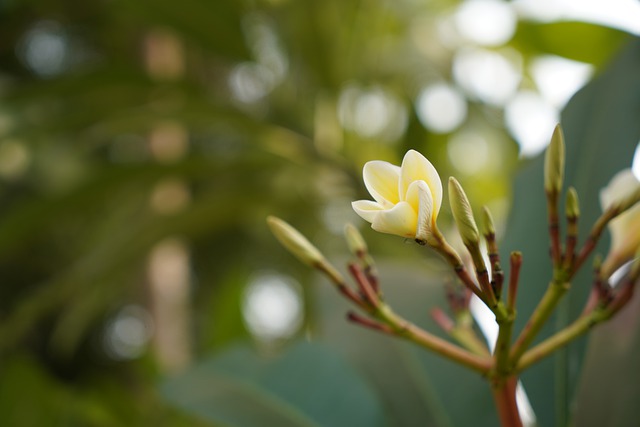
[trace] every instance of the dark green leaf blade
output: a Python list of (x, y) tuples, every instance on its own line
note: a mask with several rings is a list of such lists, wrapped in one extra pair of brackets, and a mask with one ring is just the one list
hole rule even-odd
[(229, 350), (217, 357), (193, 368), (183, 375), (167, 382), (163, 387), (163, 391), (168, 400), (189, 412), (209, 420), (239, 427), (262, 426), (293, 426), (297, 427), (328, 426), (383, 426), (383, 413), (377, 398), (357, 374), (338, 356), (321, 345), (300, 343), (278, 358), (262, 358), (246, 347), (237, 347)]

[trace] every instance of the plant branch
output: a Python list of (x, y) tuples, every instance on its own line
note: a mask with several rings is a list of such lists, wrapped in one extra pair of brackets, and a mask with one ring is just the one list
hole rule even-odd
[(594, 326), (610, 317), (603, 308), (597, 308), (590, 313), (580, 317), (568, 326), (532, 348), (522, 355), (516, 366), (516, 371), (521, 372), (561, 347), (585, 333)]
[(517, 379), (516, 377), (508, 377), (500, 380), (493, 384), (492, 388), (494, 399), (502, 427), (521, 427), (523, 426), (517, 405), (516, 397)]
[(481, 357), (453, 344), (434, 335), (422, 329), (393, 312), (390, 307), (385, 304), (381, 305), (374, 315), (377, 319), (389, 326), (393, 329), (395, 335), (404, 338), (482, 374), (487, 374), (491, 368), (491, 358)]
[(569, 289), (570, 284), (558, 278), (554, 278), (550, 285), (519, 336), (511, 350), (510, 360), (512, 364), (517, 364), (518, 360), (527, 349), (551, 315), (563, 295)]

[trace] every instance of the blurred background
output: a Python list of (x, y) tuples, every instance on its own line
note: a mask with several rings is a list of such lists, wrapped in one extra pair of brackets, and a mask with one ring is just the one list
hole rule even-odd
[[(134, 1), (1, 0), (0, 9), (0, 339), (0, 424), (10, 426), (177, 426), (248, 425), (179, 409), (159, 391), (159, 384), (212, 354), (221, 354), (241, 340), (267, 354), (276, 354), (297, 339), (316, 336), (323, 312), (339, 298), (331, 294), (326, 300), (310, 291), (317, 279), (279, 246), (266, 228), (265, 217), (274, 213), (296, 226), (341, 266), (347, 254), (341, 234), (346, 221), (361, 227), (375, 257), (390, 264), (409, 260), (418, 264), (421, 275), (438, 269), (437, 262), (395, 237), (377, 235), (352, 212), (350, 201), (368, 197), (361, 180), (361, 168), (367, 160), (384, 159), (398, 165), (407, 149), (416, 148), (434, 163), (443, 179), (454, 174), (466, 188), (474, 206), (489, 205), (503, 236), (513, 204), (514, 177), (543, 150), (572, 95), (604, 72), (640, 33), (640, 3), (634, 1), (368, 0)], [(630, 167), (639, 136), (633, 130), (630, 150), (616, 152), (617, 165)], [(446, 202), (440, 220), (445, 230), (452, 223)], [(444, 414), (432, 415), (434, 425), (446, 425)], [(355, 329), (342, 320), (344, 310), (335, 314), (343, 328)], [(417, 425), (396, 419), (387, 425)], [(601, 104), (614, 114), (617, 106)]]

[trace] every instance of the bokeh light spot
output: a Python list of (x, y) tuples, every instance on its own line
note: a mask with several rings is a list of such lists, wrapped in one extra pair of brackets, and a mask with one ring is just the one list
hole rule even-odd
[(245, 323), (250, 332), (258, 339), (266, 342), (280, 339), (285, 339), (291, 336), (300, 328), (303, 318), (300, 285), (290, 277), (273, 273), (266, 273), (254, 277), (247, 286), (243, 297), (242, 310)]
[(476, 132), (466, 131), (454, 134), (451, 138), (447, 146), (448, 155), (451, 162), (456, 169), (467, 174), (473, 174), (485, 169), (488, 163), (490, 155), (490, 148), (488, 143), (484, 136)]
[(456, 82), (472, 97), (486, 103), (502, 107), (515, 93), (522, 78), (521, 59), (517, 52), (509, 50), (503, 53), (477, 48), (467, 48), (459, 51), (455, 56), (453, 62), (453, 72)]
[(496, 46), (501, 45), (507, 42), (512, 38), (516, 28), (517, 21), (517, 17), (515, 12), (510, 4), (504, 1), (496, 0), (470, 0), (462, 2), (455, 14), (455, 22), (459, 33), (466, 38), (480, 45), (491, 46)]
[(8, 139), (0, 143), (0, 176), (9, 179), (14, 179), (23, 175), (26, 171), (30, 163), (31, 157), (30, 151), (25, 144), (17, 140)]
[(507, 127), (510, 132), (520, 145), (520, 155), (526, 157), (531, 157), (541, 152), (548, 144), (554, 128), (559, 121), (559, 111), (550, 104), (537, 93), (532, 91), (523, 91), (514, 97), (505, 108), (505, 119)]
[(427, 87), (421, 91), (416, 102), (416, 111), (419, 119), (424, 126), (435, 133), (447, 133), (454, 130), (465, 120), (467, 113), (467, 104), (463, 95), (455, 88), (443, 83), (438, 83)]
[(556, 56), (548, 55), (533, 58), (530, 69), (534, 80), (540, 92), (545, 99), (557, 108), (562, 108), (569, 100), (589, 79), (594, 72), (594, 68), (592, 65)]
[(131, 305), (123, 308), (113, 317), (107, 325), (104, 337), (104, 345), (107, 353), (112, 359), (121, 360), (134, 359), (140, 356), (145, 349), (153, 333), (153, 323), (149, 314), (144, 308), (136, 305)]
[(378, 138), (383, 141), (391, 142), (396, 140), (404, 133), (407, 123), (407, 114), (406, 109), (396, 97), (379, 87), (374, 87), (367, 89), (363, 89), (356, 85), (348, 85), (342, 91), (338, 101), (338, 113), (341, 124), (345, 129), (351, 130), (366, 138)]
[(58, 22), (46, 20), (38, 22), (30, 29), (27, 32), (17, 46), (18, 57), (24, 62), (27, 67), (37, 74), (44, 77), (51, 77), (59, 74), (65, 70), (68, 64), (69, 48), (69, 41), (63, 27)]
[(274, 85), (274, 77), (271, 71), (263, 65), (247, 62), (239, 65), (233, 69), (229, 78), (229, 86), (235, 98), (244, 103), (253, 103), (261, 99), (271, 91)]

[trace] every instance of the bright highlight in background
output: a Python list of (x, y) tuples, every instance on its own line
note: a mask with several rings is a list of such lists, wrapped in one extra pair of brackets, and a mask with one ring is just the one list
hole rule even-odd
[(421, 123), (430, 130), (436, 133), (448, 133), (455, 129), (465, 120), (467, 113), (467, 105), (464, 96), (456, 89), (444, 83), (438, 83), (425, 88), (420, 93), (416, 102), (416, 112)]
[(242, 310), (245, 322), (250, 332), (258, 339), (264, 341), (270, 341), (289, 338), (299, 329), (302, 323), (303, 315), (299, 283), (290, 277), (274, 273), (268, 273), (257, 276), (251, 280), (246, 289), (243, 297)]
[(140, 356), (144, 351), (153, 333), (153, 322), (149, 313), (142, 307), (135, 305), (130, 305), (121, 309), (107, 324), (104, 337), (104, 344), (107, 354), (114, 359), (119, 360), (134, 359)]
[(407, 123), (407, 112), (402, 102), (389, 92), (378, 86), (365, 89), (353, 84), (345, 87), (341, 92), (338, 102), (338, 115), (341, 125), (346, 129), (351, 130), (366, 138), (377, 138), (388, 142), (396, 140), (404, 133)]
[(556, 56), (548, 55), (535, 58), (532, 62), (530, 69), (535, 83), (543, 97), (555, 107), (562, 108), (569, 100), (581, 87), (585, 85), (593, 73), (594, 69), (592, 65)]
[(510, 4), (506, 2), (498, 0), (469, 0), (462, 3), (455, 14), (455, 22), (458, 32), (464, 37), (480, 45), (489, 46), (499, 46), (509, 41), (515, 32), (517, 21), (517, 17), (515, 12)]
[(509, 57), (505, 54), (489, 50), (477, 48), (467, 48), (459, 51), (455, 56), (453, 62), (453, 72), (456, 82), (472, 97), (491, 105), (502, 106), (511, 98), (516, 91), (522, 78), (519, 55), (514, 51), (508, 51)]
[(488, 164), (490, 153), (490, 148), (484, 136), (480, 132), (463, 131), (452, 136), (447, 146), (448, 155), (451, 162), (458, 170), (467, 174), (473, 174), (482, 171)]
[(639, 143), (636, 149), (633, 160), (632, 167), (633, 172), (637, 179), (640, 180), (640, 143)]
[(559, 121), (559, 111), (555, 108), (537, 93), (532, 91), (523, 91), (514, 97), (505, 108), (505, 119), (508, 130), (519, 143), (521, 156), (530, 157), (540, 153), (548, 144), (554, 128)]

